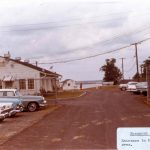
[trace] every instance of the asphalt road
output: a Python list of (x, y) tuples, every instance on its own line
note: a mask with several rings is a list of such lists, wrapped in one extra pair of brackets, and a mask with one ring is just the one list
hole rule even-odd
[(60, 103), (64, 106), (50, 114), (45, 117), (39, 122), (10, 139), (1, 146), (0, 145), (0, 149), (13, 150), (39, 150), (62, 149), (116, 149), (116, 131), (118, 127), (146, 127), (150, 126), (150, 107), (143, 103), (139, 96), (136, 96), (126, 92), (122, 92), (118, 90), (114, 91), (98, 90), (96, 91), (90, 92), (86, 95), (80, 98), (66, 101), (66, 100), (61, 101), (57, 102)]

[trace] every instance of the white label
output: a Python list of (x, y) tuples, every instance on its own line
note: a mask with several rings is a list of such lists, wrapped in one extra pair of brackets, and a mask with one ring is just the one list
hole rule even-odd
[(117, 131), (117, 149), (120, 150), (150, 150), (150, 128), (118, 128)]

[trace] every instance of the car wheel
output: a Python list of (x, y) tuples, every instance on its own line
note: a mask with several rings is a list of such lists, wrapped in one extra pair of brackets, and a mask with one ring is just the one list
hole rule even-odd
[(29, 112), (33, 112), (37, 110), (38, 106), (37, 103), (33, 102), (32, 102), (28, 104), (27, 108)]
[(3, 117), (1, 120), (0, 118), (0, 122), (1, 122), (5, 119)]
[(11, 118), (15, 117), (17, 113), (15, 113), (10, 116)]
[(145, 92), (141, 93), (145, 96), (147, 96), (147, 92)]

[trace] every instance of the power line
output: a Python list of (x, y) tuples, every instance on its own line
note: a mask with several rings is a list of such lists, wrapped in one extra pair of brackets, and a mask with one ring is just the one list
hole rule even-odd
[[(95, 23), (99, 24), (101, 23), (110, 22), (112, 21), (124, 19), (124, 17), (119, 17), (117, 18), (98, 21), (90, 21), (83, 23), (67, 24), (61, 25), (57, 25), (57, 23), (62, 23), (63, 21), (54, 22), (54, 21), (39, 23), (28, 24), (12, 25), (0, 26), (0, 28), (11, 28), (15, 27), (14, 28), (16, 27), (17, 29), (4, 30), (0, 30), (0, 32), (10, 32), (17, 31), (15, 32), (20, 31), (27, 31), (42, 30), (46, 30), (58, 28), (62, 28), (72, 26), (81, 26), (85, 24), (94, 24), (92, 23), (96, 24)], [(41, 25), (50, 25), (50, 26), (37, 27)], [(22, 29), (20, 28), (20, 29), (18, 27), (23, 27), (27, 29)], [(53, 24), (56, 23), (56, 25), (51, 25), (52, 24)], [(26, 26), (30, 26), (30, 28), (29, 28)], [(139, 13), (138, 16), (136, 17), (139, 17)]]
[[(48, 26), (38, 27), (40, 25), (36, 25), (36, 27), (32, 27), (28, 28), (27, 27), (23, 29), (16, 27), (18, 29), (12, 29), (4, 30), (0, 30), (0, 32), (18, 32), (22, 31), (22, 32), (26, 31), (30, 31), (43, 30), (47, 30), (59, 28), (62, 28), (74, 26), (81, 26), (87, 24), (85, 25), (90, 24), (95, 24), (99, 23), (97, 24), (108, 22), (119, 20), (124, 19), (124, 17), (120, 17), (120, 18), (113, 19), (100, 21), (90, 21), (83, 23), (77, 23), (71, 24), (57, 25), (52, 25)], [(47, 23), (48, 25), (50, 24), (48, 23)], [(21, 26), (19, 27), (24, 27), (22, 26)]]
[[(36, 23), (22, 24), (7, 25), (0, 26), (0, 28), (16, 27), (27, 26), (32, 26), (45, 25), (53, 23), (53, 24), (58, 23), (67, 22), (76, 21), (80, 20), (79, 21), (83, 19), (83, 17), (79, 17), (81, 18), (66, 19), (56, 21), (52, 21), (42, 22)], [(101, 16), (94, 16), (86, 17), (86, 19), (91, 19), (100, 18), (106, 16), (112, 16), (116, 15), (125, 14), (132, 12), (135, 12), (135, 9), (134, 11), (132, 10), (130, 11), (118, 12), (114, 13), (104, 14)], [(149, 11), (145, 11), (149, 13), (148, 14), (150, 13), (149, 10), (149, 9), (146, 9)], [(136, 15), (135, 13), (134, 15)], [(139, 17), (139, 14), (138, 15)]]
[[(100, 53), (93, 55), (88, 56), (80, 58), (72, 59), (67, 60), (57, 61), (46, 63), (38, 63), (41, 64), (51, 64), (66, 63), (76, 61), (87, 59), (92, 58), (103, 55), (111, 53), (124, 49), (132, 46), (134, 44), (131, 44), (123, 47), (121, 47), (117, 49), (111, 50), (106, 52)], [(141, 43), (146, 41), (149, 40), (150, 40), (150, 38), (149, 38), (142, 40), (136, 43)]]
[(120, 38), (123, 36), (125, 36), (133, 34), (137, 34), (141, 32), (145, 32), (143, 31), (148, 30), (150, 29), (150, 26), (142, 29), (140, 29), (140, 28), (134, 31), (126, 33), (119, 35), (120, 34), (111, 37), (110, 39), (100, 41), (94, 44), (87, 46), (73, 49), (64, 51), (67, 52), (71, 53), (75, 51), (80, 51), (82, 48), (82, 50), (85, 49), (92, 48), (90, 47), (96, 46), (100, 44), (106, 45), (107, 43), (112, 41), (113, 40)]
[(41, 64), (51, 64), (62, 63), (66, 63), (74, 61), (77, 61), (90, 58), (97, 57), (98, 56), (107, 54), (115, 52), (129, 47), (132, 45), (127, 45), (129, 46), (126, 46), (113, 50), (102, 53), (97, 54), (85, 57), (73, 59), (61, 61), (52, 62), (48, 63), (38, 63)]
[[(141, 29), (141, 27), (137, 29), (134, 31), (126, 33), (119, 35), (120, 34), (111, 37), (111, 38), (106, 40), (100, 41), (91, 45), (90, 45), (83, 47), (72, 49), (64, 51), (66, 55), (66, 52), (70, 53), (83, 50), (88, 49), (90, 49), (94, 46), (96, 46), (100, 44), (106, 45), (107, 43), (112, 41), (113, 40), (120, 38), (123, 36), (126, 36), (132, 34), (137, 34), (141, 32), (145, 32), (143, 31), (148, 30), (150, 29), (150, 26), (146, 27), (145, 27)], [(37, 56), (40, 57), (44, 57), (42, 56)], [(34, 59), (32, 58), (27, 58), (30, 59)], [(143, 41), (145, 40), (141, 41), (141, 42), (145, 42)]]
[(124, 72), (129, 73), (130, 72), (135, 68), (136, 62), (134, 62), (130, 68), (126, 71)]

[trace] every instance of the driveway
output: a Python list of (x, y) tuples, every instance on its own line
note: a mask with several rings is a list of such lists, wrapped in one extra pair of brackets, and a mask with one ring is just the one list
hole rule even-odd
[(116, 149), (116, 131), (118, 127), (146, 127), (150, 126), (150, 107), (143, 103), (143, 102), (139, 96), (117, 90), (98, 90), (96, 91), (88, 92), (86, 95), (77, 99), (66, 101), (68, 100), (58, 101), (59, 104), (63, 105), (61, 108), (50, 114), (46, 116), (41, 120), (37, 123), (28, 128), (11, 138), (6, 142), (0, 146), (0, 150), (1, 149), (13, 150), (11, 149), (20, 150), (39, 150), (62, 149)]

